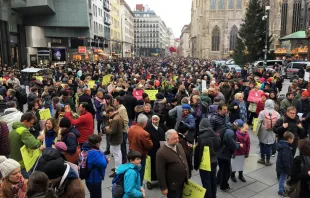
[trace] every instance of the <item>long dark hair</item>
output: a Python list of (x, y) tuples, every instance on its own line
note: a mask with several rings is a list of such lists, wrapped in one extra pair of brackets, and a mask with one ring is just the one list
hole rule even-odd
[(34, 171), (31, 175), (28, 181), (27, 186), (28, 188), (27, 193), (27, 197), (31, 197), (35, 195), (37, 195), (41, 193), (45, 195), (45, 198), (57, 198), (57, 197), (54, 192), (53, 189), (49, 188), (49, 179), (47, 175), (43, 172), (38, 171)]

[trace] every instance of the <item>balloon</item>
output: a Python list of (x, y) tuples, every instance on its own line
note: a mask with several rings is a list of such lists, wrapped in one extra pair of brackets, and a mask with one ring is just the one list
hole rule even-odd
[(157, 80), (155, 80), (155, 85), (156, 87), (160, 86), (160, 82)]

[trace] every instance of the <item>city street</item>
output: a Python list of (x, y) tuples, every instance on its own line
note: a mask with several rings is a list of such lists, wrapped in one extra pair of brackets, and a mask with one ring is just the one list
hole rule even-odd
[[(245, 174), (246, 183), (241, 182), (239, 179), (237, 183), (230, 181), (229, 183), (232, 190), (228, 193), (221, 192), (218, 188), (217, 195), (218, 198), (278, 198), (278, 182), (276, 176), (275, 167), (276, 157), (272, 157), (271, 161), (274, 165), (267, 167), (256, 162), (259, 158), (259, 143), (257, 137), (253, 136), (250, 131), (251, 144), (250, 155), (246, 160), (244, 175)], [(111, 163), (107, 166), (106, 172), (105, 179), (102, 184), (102, 197), (111, 197), (112, 193), (111, 194), (112, 179), (108, 176), (112, 174), (111, 169), (113, 166), (113, 159), (111, 159)], [(146, 189), (146, 198), (158, 198), (165, 197), (161, 193), (158, 187), (154, 182), (154, 186), (153, 190), (148, 190), (144, 184), (144, 188)], [(201, 185), (200, 175), (198, 171), (193, 171), (191, 180)], [(289, 85), (289, 80), (284, 81), (282, 94), (286, 93)], [(105, 151), (105, 135), (104, 140), (101, 146), (101, 150)], [(89, 193), (87, 192), (87, 198), (89, 198)], [(88, 190), (85, 185), (86, 192)]]

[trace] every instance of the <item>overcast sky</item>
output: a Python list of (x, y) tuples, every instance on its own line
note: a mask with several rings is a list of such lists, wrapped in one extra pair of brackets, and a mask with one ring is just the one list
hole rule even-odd
[(142, 4), (147, 5), (150, 9), (155, 11), (157, 15), (159, 15), (164, 22), (165, 22), (166, 26), (172, 28), (175, 37), (178, 38), (180, 37), (183, 26), (190, 23), (191, 19), (191, 0), (125, 0), (132, 9), (134, 11), (136, 3), (137, 4)]

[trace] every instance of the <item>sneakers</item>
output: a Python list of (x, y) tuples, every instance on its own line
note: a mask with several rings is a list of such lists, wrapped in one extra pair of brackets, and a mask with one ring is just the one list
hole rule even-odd
[(113, 174), (110, 175), (109, 178), (113, 178), (117, 175), (116, 174), (114, 171)]
[(116, 172), (114, 171), (117, 169), (113, 168), (111, 170), (112, 172)]
[(275, 157), (275, 154), (272, 154), (272, 157)]
[(265, 159), (261, 159), (257, 161), (257, 163), (265, 165)]
[(271, 160), (267, 160), (265, 164), (265, 166), (271, 166), (273, 164), (269, 161)]
[(228, 189), (223, 190), (221, 189), (222, 192), (226, 192), (227, 193), (231, 191), (233, 189), (230, 187), (226, 188)]
[(288, 195), (284, 192), (278, 192), (278, 195), (282, 197), (288, 197)]

